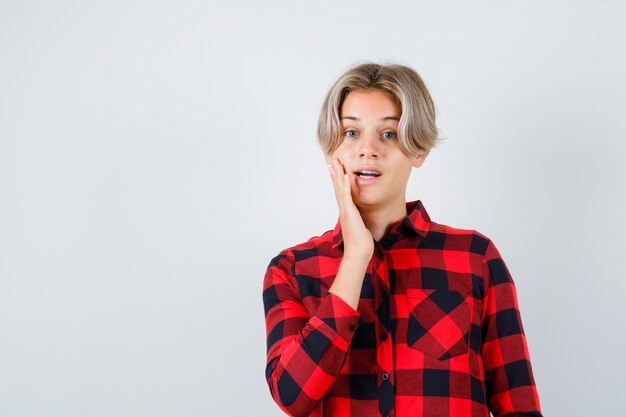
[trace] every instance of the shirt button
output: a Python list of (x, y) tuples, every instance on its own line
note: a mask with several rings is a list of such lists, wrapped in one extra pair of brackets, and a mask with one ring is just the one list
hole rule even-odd
[(380, 337), (382, 341), (386, 341), (388, 338), (388, 337), (387, 333), (382, 333), (380, 336)]
[(383, 381), (384, 381), (388, 380), (389, 376), (387, 373), (382, 374), (382, 377), (381, 377)]
[(387, 298), (388, 297), (388, 293), (386, 291), (382, 291), (381, 296), (381, 297), (383, 300)]
[(378, 258), (382, 258), (383, 256), (382, 250), (378, 249), (377, 248), (376, 255)]

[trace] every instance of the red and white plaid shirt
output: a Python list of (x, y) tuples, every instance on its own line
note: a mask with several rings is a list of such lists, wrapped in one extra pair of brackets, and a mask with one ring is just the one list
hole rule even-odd
[(283, 411), (292, 416), (395, 417), (489, 417), (490, 411), (496, 417), (542, 416), (513, 280), (497, 248), (489, 238), (477, 231), (454, 228), (431, 221), (421, 200), (407, 202), (407, 216), (393, 224), (387, 234), (377, 243), (365, 276), (358, 308), (354, 309), (336, 295), (328, 292), (344, 255), (340, 221), (333, 230), (282, 251), (270, 262), (265, 275), (263, 289), (267, 342), (267, 361), (266, 376), (272, 396)]

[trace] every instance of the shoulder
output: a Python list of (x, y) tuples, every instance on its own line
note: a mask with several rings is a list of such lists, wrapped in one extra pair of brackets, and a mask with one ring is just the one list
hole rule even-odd
[(445, 249), (449, 248), (453, 250), (465, 250), (483, 257), (496, 248), (491, 238), (479, 231), (474, 229), (456, 227), (449, 225), (431, 221), (430, 224), (427, 237), (429, 239), (442, 240), (445, 244)]
[(283, 269), (287, 266), (292, 267), (297, 261), (317, 256), (330, 250), (331, 245), (333, 244), (332, 229), (319, 235), (313, 236), (305, 241), (298, 243), (280, 250), (269, 262), (268, 269), (273, 266), (283, 267)]
[(433, 239), (443, 242), (440, 246), (443, 250), (457, 253), (462, 253), (463, 257), (469, 256), (470, 262), (473, 262), (476, 268), (481, 270), (477, 274), (488, 279), (489, 285), (504, 283), (512, 283), (513, 279), (499, 250), (496, 246), (492, 238), (477, 230), (473, 229), (464, 229), (447, 225), (431, 222), (427, 238), (431, 239), (431, 232), (434, 236), (441, 235), (444, 237)]

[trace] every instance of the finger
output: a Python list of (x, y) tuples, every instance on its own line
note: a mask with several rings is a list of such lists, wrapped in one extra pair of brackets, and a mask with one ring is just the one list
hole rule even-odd
[(339, 158), (335, 158), (337, 164), (339, 168), (340, 172), (342, 175), (346, 173), (348, 171), (345, 168), (345, 167)]
[(341, 194), (341, 202), (344, 209), (351, 207), (352, 203), (351, 188), (350, 179), (350, 175), (345, 168), (341, 161), (337, 157), (337, 168), (340, 172), (340, 176), (339, 181), (341, 186), (340, 190)]
[(329, 167), (329, 171), (330, 171), (334, 189), (336, 200), (339, 207), (341, 210), (342, 202), (342, 182), (341, 177), (339, 174), (339, 170), (335, 160), (333, 159)]
[(343, 203), (345, 207), (349, 207), (353, 202), (351, 192), (351, 184), (350, 175), (349, 173), (345, 173), (342, 178), (343, 182), (342, 186), (343, 196)]
[(349, 205), (353, 205), (352, 195), (351, 190), (352, 186), (351, 175), (343, 165), (344, 164), (341, 164), (342, 168), (342, 172), (344, 177), (343, 183), (344, 199), (345, 203)]
[(335, 173), (339, 174), (335, 176), (337, 176), (339, 181), (341, 199), (343, 204), (351, 202), (351, 190), (349, 174), (345, 168), (345, 167), (338, 157), (333, 158), (333, 162), (335, 169)]

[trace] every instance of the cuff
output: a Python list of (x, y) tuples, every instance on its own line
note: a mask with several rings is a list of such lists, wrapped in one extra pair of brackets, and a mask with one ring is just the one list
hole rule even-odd
[(358, 326), (361, 315), (358, 311), (353, 308), (340, 297), (330, 292), (328, 292), (317, 310), (315, 316), (339, 334), (346, 342), (350, 342)]

